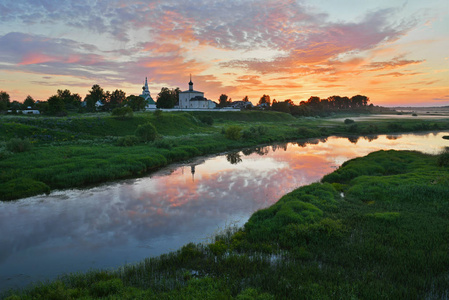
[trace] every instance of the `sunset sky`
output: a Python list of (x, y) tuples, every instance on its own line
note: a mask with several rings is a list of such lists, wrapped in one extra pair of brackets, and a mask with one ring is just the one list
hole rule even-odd
[(349, 96), (360, 94), (368, 96), (374, 105), (395, 106), (438, 106), (449, 105), (449, 0), (378, 0), (374, 1), (344, 0), (265, 1), (259, 0), (163, 0), (159, 1), (131, 0), (0, 0), (0, 89), (9, 93), (12, 100), (23, 101), (28, 94), (36, 100), (45, 100), (59, 89), (67, 89), (84, 97), (93, 84), (98, 84), (106, 90), (122, 89), (128, 95), (138, 95), (147, 75), (151, 94), (155, 98), (162, 87), (188, 89), (189, 74), (193, 75), (194, 89), (205, 92), (207, 98), (216, 101), (221, 94), (226, 94), (235, 101), (247, 96), (255, 104), (264, 93), (279, 101), (291, 99), (296, 103), (315, 95), (324, 98), (334, 95)]

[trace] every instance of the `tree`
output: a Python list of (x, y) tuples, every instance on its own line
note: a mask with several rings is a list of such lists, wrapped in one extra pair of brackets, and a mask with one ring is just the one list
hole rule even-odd
[(130, 108), (132, 107), (117, 107), (112, 110), (112, 116), (116, 117), (117, 119), (121, 119), (132, 118), (133, 116), (133, 110)]
[(76, 109), (80, 107), (81, 105), (81, 96), (78, 94), (73, 94), (67, 89), (63, 90), (57, 90), (57, 96), (61, 98), (65, 104), (65, 108), (68, 109)]
[(365, 96), (361, 95), (357, 95), (352, 97), (351, 96), (350, 102), (351, 104), (351, 108), (356, 108), (360, 107), (367, 106), (368, 100), (369, 102), (369, 98)]
[(126, 103), (133, 111), (137, 111), (145, 109), (146, 105), (146, 103), (145, 99), (139, 96), (131, 95), (126, 98)]
[(231, 102), (231, 99), (228, 100), (228, 96), (225, 94), (221, 94), (219, 98), (219, 107), (224, 107), (228, 106)]
[(86, 102), (86, 107), (88, 111), (95, 111), (96, 109), (96, 104), (99, 100), (104, 106), (106, 103), (106, 94), (102, 88), (97, 84), (95, 84), (86, 96), (84, 101)]
[(63, 100), (57, 95), (54, 95), (47, 99), (48, 107), (48, 113), (51, 115), (66, 115), (65, 106), (65, 104)]
[(156, 139), (157, 135), (157, 131), (154, 125), (150, 123), (145, 123), (147, 124), (139, 125), (137, 128), (134, 134), (144, 142), (154, 141)]
[(266, 103), (269, 107), (271, 103), (270, 95), (269, 97), (269, 95), (265, 95), (265, 93), (260, 99), (258, 103), (260, 105)]
[(10, 106), (10, 97), (8, 93), (4, 91), (0, 91), (0, 111), (5, 110)]
[(35, 101), (29, 94), (24, 101), (24, 104), (25, 108), (31, 107), (32, 108), (34, 107)]
[(112, 92), (110, 96), (109, 103), (110, 109), (113, 109), (122, 106), (126, 100), (126, 94), (124, 91), (116, 89), (116, 90)]
[(170, 89), (166, 87), (163, 87), (159, 93), (157, 97), (157, 102), (156, 104), (157, 108), (173, 108), (178, 101), (179, 93), (179, 88), (175, 89)]
[(246, 96), (241, 100), (244, 102), (249, 102), (249, 100), (248, 96)]

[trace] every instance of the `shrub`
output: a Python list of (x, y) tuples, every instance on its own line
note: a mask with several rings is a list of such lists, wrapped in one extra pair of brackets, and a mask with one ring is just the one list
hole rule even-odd
[(205, 124), (208, 125), (213, 125), (214, 121), (212, 117), (210, 116), (202, 116), (198, 118), (200, 119), (200, 121)]
[(133, 146), (139, 143), (139, 139), (136, 136), (128, 135), (127, 136), (121, 137), (118, 138), (117, 143), (118, 146), (125, 146), (123, 147)]
[(156, 139), (157, 135), (157, 131), (153, 124), (149, 123), (145, 123), (147, 124), (139, 125), (135, 132), (135, 135), (142, 141), (146, 142), (153, 141)]
[(32, 147), (32, 145), (28, 139), (13, 138), (6, 143), (6, 149), (9, 151), (18, 153), (19, 152), (24, 152), (30, 150)]
[(345, 119), (344, 122), (344, 124), (351, 124), (355, 123), (355, 121), (351, 119)]
[(242, 134), (242, 128), (238, 126), (231, 126), (226, 129), (225, 134), (226, 138), (227, 138), (231, 140), (238, 140), (241, 138)]
[(412, 116), (419, 116), (415, 113), (413, 113)]
[(15, 179), (8, 181), (4, 183), (0, 183), (0, 200), (8, 200), (17, 199), (23, 197), (31, 196), (39, 194), (44, 193), (48, 194), (50, 191), (50, 187), (43, 182), (34, 180), (29, 178), (18, 178), (20, 179)]
[(449, 151), (446, 150), (445, 152), (441, 153), (438, 157), (437, 162), (438, 166), (443, 167), (449, 167)]
[(167, 140), (162, 139), (160, 140), (155, 141), (154, 146), (157, 148), (172, 149), (173, 145), (173, 143), (172, 142)]
[(112, 116), (113, 116), (119, 119), (129, 118), (133, 117), (133, 110), (129, 107), (123, 107), (119, 108), (116, 108), (112, 110)]

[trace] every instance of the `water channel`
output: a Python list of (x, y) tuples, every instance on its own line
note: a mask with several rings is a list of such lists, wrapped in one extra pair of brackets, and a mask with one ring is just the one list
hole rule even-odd
[(206, 157), (183, 164), (173, 165), (145, 177), (110, 183), (88, 189), (64, 190), (11, 202), (0, 202), (0, 290), (23, 286), (35, 281), (55, 278), (59, 274), (100, 268), (109, 269), (175, 250), (189, 242), (205, 242), (216, 233), (231, 225), (242, 226), (254, 211), (271, 205), (283, 195), (297, 187), (319, 181), (322, 176), (333, 171), (345, 161), (382, 149), (413, 150), (434, 154), (449, 146), (449, 141), (441, 138), (449, 132), (375, 136), (355, 138), (331, 137), (324, 139), (314, 139), (299, 143), (276, 144), (212, 157)]

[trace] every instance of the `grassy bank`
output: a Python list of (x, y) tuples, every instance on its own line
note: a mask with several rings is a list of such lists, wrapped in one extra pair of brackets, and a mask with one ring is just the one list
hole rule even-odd
[(126, 266), (114, 271), (97, 271), (84, 274), (67, 275), (53, 282), (2, 295), (7, 299), (72, 299), (83, 298), (134, 299), (138, 298), (159, 299), (185, 298), (190, 299), (359, 299), (445, 299), (449, 292), (449, 280), (447, 274), (449, 259), (447, 252), (449, 245), (449, 153), (434, 156), (408, 151), (378, 151), (367, 156), (350, 160), (337, 170), (323, 178), (321, 182), (300, 188), (284, 196), (273, 206), (256, 212), (242, 229), (232, 228), (219, 235), (208, 245), (187, 245), (178, 251), (143, 261), (139, 264)]
[[(164, 112), (160, 115), (148, 112), (135, 114), (132, 118), (115, 118), (107, 114), (79, 115), (68, 117), (0, 116), (0, 200), (11, 200), (48, 192), (54, 189), (80, 187), (108, 181), (143, 175), (173, 162), (186, 160), (196, 156), (216, 153), (279, 141), (293, 141), (301, 139), (334, 135), (348, 135), (355, 136), (386, 133), (449, 129), (449, 120), (403, 120), (351, 122), (339, 122), (324, 118), (295, 118), (288, 114), (276, 112), (249, 111), (245, 112)], [(138, 126), (149, 122), (154, 125), (159, 135), (155, 141), (146, 142), (140, 141), (134, 136)], [(227, 132), (230, 127), (239, 132), (235, 135), (231, 135)]]

